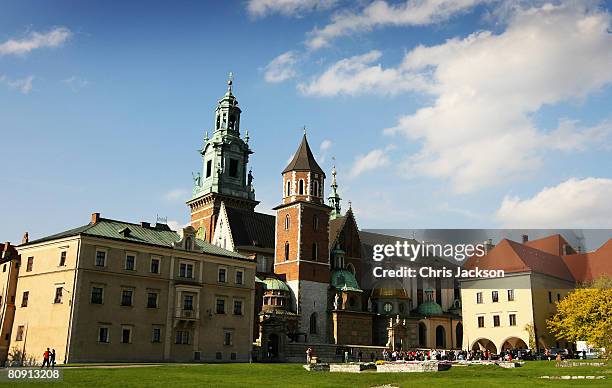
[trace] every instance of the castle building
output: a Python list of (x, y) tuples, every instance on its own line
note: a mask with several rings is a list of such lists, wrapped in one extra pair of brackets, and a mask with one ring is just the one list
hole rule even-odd
[(15, 304), (18, 274), (19, 274), (20, 258), (16, 248), (8, 242), (0, 244), (0, 267), (2, 272), (0, 274), (0, 365), (4, 365), (10, 350), (10, 342), (14, 319), (15, 311)]

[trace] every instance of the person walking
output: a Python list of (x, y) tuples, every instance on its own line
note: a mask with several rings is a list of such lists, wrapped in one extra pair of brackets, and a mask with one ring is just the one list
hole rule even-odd
[(50, 365), (52, 369), (54, 369), (56, 362), (56, 353), (55, 349), (52, 349), (50, 356)]
[(41, 369), (45, 367), (45, 366), (49, 367), (50, 366), (49, 361), (50, 363), (50, 350), (48, 347), (47, 349), (43, 354), (43, 362), (41, 368)]
[(309, 364), (311, 363), (312, 355), (312, 350), (309, 346), (306, 351), (306, 356), (307, 364)]

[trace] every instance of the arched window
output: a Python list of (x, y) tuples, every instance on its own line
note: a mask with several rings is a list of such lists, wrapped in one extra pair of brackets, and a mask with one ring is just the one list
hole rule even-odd
[(418, 326), (418, 338), (419, 346), (422, 347), (426, 347), (427, 345), (427, 329), (424, 323), (420, 322)]
[(185, 249), (191, 251), (193, 247), (193, 243), (191, 237), (187, 237), (185, 240)]
[(218, 114), (216, 124), (216, 129), (219, 129), (220, 127), (220, 117)]
[(289, 259), (289, 249), (290, 247), (289, 242), (285, 242), (285, 250), (284, 255), (285, 261), (288, 261)]
[(313, 228), (316, 232), (319, 228), (319, 219), (317, 215), (314, 215), (313, 218)]
[(291, 194), (291, 181), (287, 181), (286, 186), (286, 196), (290, 196)]
[(316, 179), (313, 183), (313, 195), (317, 197), (319, 197), (319, 183)]
[(290, 216), (287, 214), (285, 218), (285, 230), (289, 230), (290, 226)]
[(299, 195), (303, 195), (304, 193), (304, 183), (303, 179), (301, 179), (299, 180), (298, 191)]
[(310, 321), (309, 333), (312, 334), (316, 334), (318, 333), (317, 322), (317, 313), (315, 312), (310, 315)]
[(313, 261), (318, 261), (318, 244), (315, 242), (313, 242), (312, 247), (312, 257)]
[(439, 348), (445, 348), (446, 346), (446, 338), (445, 331), (444, 327), (440, 325), (441, 326), (437, 326), (436, 331), (436, 347)]

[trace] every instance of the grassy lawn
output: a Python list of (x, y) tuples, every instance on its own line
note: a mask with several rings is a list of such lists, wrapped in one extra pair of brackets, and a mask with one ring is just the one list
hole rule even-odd
[[(555, 362), (538, 361), (526, 363), (522, 368), (506, 369), (495, 366), (486, 366), (452, 367), (450, 371), (427, 373), (377, 373), (373, 372), (357, 374), (343, 373), (307, 372), (299, 364), (226, 364), (149, 366), (134, 368), (84, 368), (64, 369), (64, 382), (56, 385), (64, 385), (90, 387), (117, 386), (125, 387), (156, 386), (192, 387), (213, 386), (238, 388), (247, 386), (286, 387), (302, 387), (306, 386), (327, 387), (367, 387), (386, 384), (404, 387), (419, 385), (428, 386), (504, 387), (509, 386), (572, 386), (581, 385), (593, 387), (610, 387), (612, 383), (612, 366), (602, 367), (583, 366), (570, 368), (556, 368)], [(606, 375), (606, 380), (577, 380), (567, 381), (538, 379), (543, 375)], [(18, 386), (26, 386), (30, 384), (24, 383)]]

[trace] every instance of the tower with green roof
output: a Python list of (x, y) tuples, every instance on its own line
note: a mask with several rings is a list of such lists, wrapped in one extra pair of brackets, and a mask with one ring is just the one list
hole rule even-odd
[(342, 215), (341, 210), (341, 205), (340, 203), (341, 199), (337, 191), (338, 187), (336, 176), (337, 174), (335, 164), (332, 169), (331, 193), (328, 198), (328, 203), (332, 210), (330, 213), (330, 221)]

